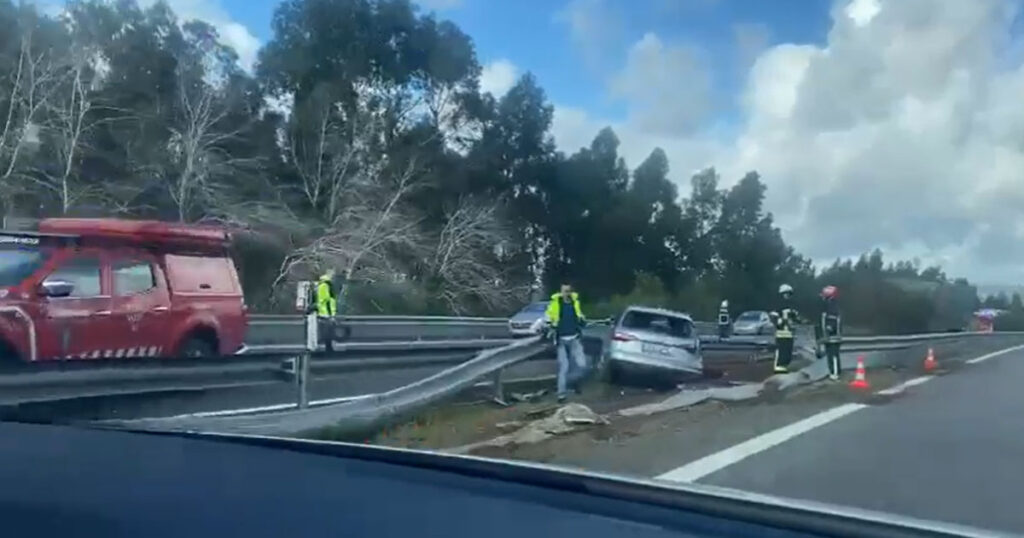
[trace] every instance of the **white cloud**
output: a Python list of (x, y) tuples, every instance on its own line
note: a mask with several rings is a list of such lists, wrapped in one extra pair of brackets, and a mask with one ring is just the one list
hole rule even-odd
[(625, 98), (629, 104), (631, 121), (641, 128), (659, 133), (672, 134), (684, 134), (694, 131), (711, 113), (711, 81), (707, 69), (701, 63), (698, 50), (684, 45), (665, 45), (654, 33), (646, 33), (630, 50), (625, 68), (611, 80), (610, 89), (613, 96)]
[(485, 93), (490, 93), (497, 98), (503, 96), (517, 81), (519, 74), (519, 70), (516, 65), (506, 59), (502, 59), (491, 62), (483, 67), (480, 77), (480, 90)]
[[(241, 67), (249, 71), (253, 68), (261, 43), (249, 29), (234, 20), (223, 8), (217, 0), (165, 0), (182, 22), (194, 19), (205, 21), (215, 27), (218, 32), (221, 43), (233, 48), (238, 55)], [(156, 3), (156, 0), (139, 0), (140, 7), (148, 7)]]
[[(221, 6), (218, 0), (165, 0), (182, 23), (191, 20), (201, 20), (213, 25), (219, 35), (219, 40), (222, 44), (232, 47), (239, 56), (239, 66), (250, 72), (254, 66), (261, 43), (245, 26), (235, 21), (231, 17)], [(66, 0), (34, 0), (41, 11), (50, 16), (56, 16), (63, 12), (66, 4)], [(139, 6), (145, 9), (155, 4), (158, 0), (137, 0)]]
[(846, 15), (850, 17), (857, 25), (862, 26), (869, 23), (880, 11), (881, 7), (878, 0), (852, 0), (845, 9)]
[(759, 23), (737, 23), (732, 26), (734, 40), (740, 65), (745, 69), (749, 68), (751, 63), (761, 54), (768, 45), (771, 35), (771, 31), (766, 25)]
[[(979, 282), (1019, 282), (1024, 280), (1024, 135), (1024, 63), (1012, 54), (1021, 45), (1010, 30), (1015, 12), (1010, 0), (856, 0), (836, 3), (826, 44), (785, 43), (762, 50), (750, 68), (739, 101), (743, 112), (737, 135), (724, 142), (709, 134), (652, 133), (639, 115), (613, 125), (623, 142), (622, 152), (633, 167), (657, 144), (669, 152), (675, 179), (685, 185), (692, 170), (715, 164), (726, 182), (736, 181), (746, 170), (758, 170), (769, 187), (767, 203), (793, 245), (821, 262), (879, 247), (893, 257), (918, 258), (924, 263), (941, 263), (951, 275), (961, 274)], [(605, 123), (578, 110), (561, 107), (556, 110), (554, 133), (560, 146), (569, 152), (588, 142)], [(631, 96), (634, 100), (653, 99), (650, 110), (674, 110), (673, 95)], [(650, 73), (650, 83), (659, 84), (665, 73)]]
[(609, 48), (617, 46), (622, 35), (621, 15), (610, 0), (571, 0), (564, 9), (556, 13), (555, 20), (567, 25), (572, 42), (580, 52), (590, 68), (599, 69), (603, 67)]

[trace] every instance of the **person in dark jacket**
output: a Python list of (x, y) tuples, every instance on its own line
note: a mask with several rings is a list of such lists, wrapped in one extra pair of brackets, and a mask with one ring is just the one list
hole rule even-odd
[(728, 300), (723, 300), (720, 305), (718, 316), (718, 327), (720, 339), (726, 339), (729, 335), (731, 322), (729, 312)]
[(555, 333), (558, 365), (557, 396), (560, 402), (566, 399), (568, 389), (571, 385), (574, 392), (579, 393), (578, 383), (586, 373), (587, 363), (582, 344), (582, 329), (587, 323), (581, 307), (578, 295), (569, 284), (562, 284), (560, 292), (551, 296), (546, 312), (546, 319)]
[(841, 373), (840, 351), (842, 338), (842, 324), (838, 301), (838, 289), (834, 286), (830, 285), (824, 287), (821, 292), (822, 304), (822, 310), (816, 333), (821, 346), (823, 346), (823, 354), (827, 361), (830, 379), (838, 380)]
[(795, 327), (800, 318), (798, 313), (793, 304), (793, 288), (787, 284), (782, 284), (779, 289), (780, 301), (779, 310), (771, 312), (771, 318), (776, 328), (775, 335), (776, 349), (774, 367), (774, 373), (786, 373), (793, 356), (794, 349)]

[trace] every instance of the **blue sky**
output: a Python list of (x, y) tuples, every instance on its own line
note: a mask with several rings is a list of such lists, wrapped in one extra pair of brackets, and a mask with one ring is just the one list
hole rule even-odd
[[(525, 71), (534, 72), (555, 108), (552, 134), (560, 150), (570, 153), (588, 144), (602, 127), (613, 126), (621, 141), (619, 153), (632, 168), (658, 147), (669, 156), (671, 177), (686, 196), (693, 172), (714, 165), (725, 188), (751, 170), (759, 172), (767, 187), (766, 206), (790, 243), (821, 264), (881, 247), (891, 259), (917, 259), (983, 283), (1024, 282), (1024, 193), (1019, 172), (1024, 168), (1024, 0), (416, 0), (422, 8), (457, 23), (474, 41), (484, 73), (481, 84), (500, 95)], [(271, 39), (270, 23), (277, 0), (166, 0), (183, 19), (202, 18), (218, 28), (222, 41), (237, 48), (244, 67), (251, 66), (260, 45)], [(65, 0), (35, 0), (54, 8)]]
[[(749, 58), (743, 48), (751, 46), (762, 47), (781, 42), (822, 43), (826, 36), (831, 0), (517, 0), (423, 0), (421, 8), (455, 22), (474, 40), (482, 65), (505, 59), (515, 65), (519, 72), (532, 71), (554, 102), (575, 106), (607, 120), (620, 120), (626, 113), (625, 103), (608, 92), (606, 82), (625, 63), (629, 47), (650, 32), (666, 42), (691, 45), (701, 52), (701, 60), (710, 67), (718, 112), (728, 118), (735, 113), (733, 99), (742, 84)], [(270, 23), (277, 0), (220, 0), (226, 15), (245, 26), (262, 43), (272, 38)], [(574, 27), (574, 15), (579, 24), (590, 24), (598, 36), (579, 37), (580, 27)], [(742, 33), (753, 42), (743, 42)]]

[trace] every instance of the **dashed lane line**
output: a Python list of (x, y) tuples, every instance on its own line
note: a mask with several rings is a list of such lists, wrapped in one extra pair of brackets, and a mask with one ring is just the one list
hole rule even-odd
[[(738, 444), (694, 461), (655, 477), (656, 479), (677, 482), (693, 482), (766, 450), (812, 430), (868, 407), (866, 404), (848, 403), (827, 410), (798, 421), (760, 435)], [(933, 376), (924, 376), (908, 380), (898, 385), (875, 392), (879, 395), (896, 395), (911, 387), (923, 384), (931, 380)], [(1018, 350), (1024, 349), (1024, 345), (1018, 345), (967, 360), (966, 364), (974, 364)]]
[(1007, 348), (984, 355), (970, 359), (965, 362), (968, 364), (976, 364), (995, 357), (1014, 351), (1024, 349), (1024, 345), (1012, 346), (1014, 347)]
[(753, 455), (783, 443), (788, 440), (864, 408), (865, 404), (851, 404), (839, 406), (758, 436), (734, 446), (697, 460), (656, 477), (657, 479), (678, 482), (693, 482), (710, 474), (741, 461)]

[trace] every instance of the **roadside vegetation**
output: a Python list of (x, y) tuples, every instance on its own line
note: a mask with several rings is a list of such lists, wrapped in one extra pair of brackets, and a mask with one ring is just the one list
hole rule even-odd
[(820, 271), (787, 244), (763, 204), (768, 187), (756, 171), (724, 179), (711, 167), (688, 178), (673, 170), (664, 151), (655, 147), (642, 163), (626, 163), (619, 153), (619, 139), (610, 127), (598, 131), (587, 148), (556, 148), (551, 133), (553, 107), (535, 78), (527, 72), (503, 96), (480, 92), (481, 66), (470, 37), (452, 23), (421, 12), (406, 0), (284, 0), (275, 11), (272, 36), (252, 63), (225, 45), (212, 25), (180, 19), (161, 1), (144, 8), (133, 1), (71, 0), (59, 15), (45, 16), (33, 4), (0, 0), (0, 212), (8, 224), (48, 216), (113, 216), (230, 224), (239, 234), (237, 254), (249, 303), (256, 311), (289, 311), (295, 282), (332, 266), (351, 283), (346, 301), (349, 312), (370, 313), (505, 315), (566, 279), (583, 293), (592, 316), (611, 315), (629, 303), (662, 304), (709, 320), (721, 299), (728, 299), (735, 310), (770, 308), (780, 282), (794, 285), (800, 306), (811, 312), (817, 290), (827, 283), (840, 287), (849, 324), (869, 331), (908, 332), (964, 328), (978, 302), (973, 285), (911, 262), (884, 263), (878, 250)]

